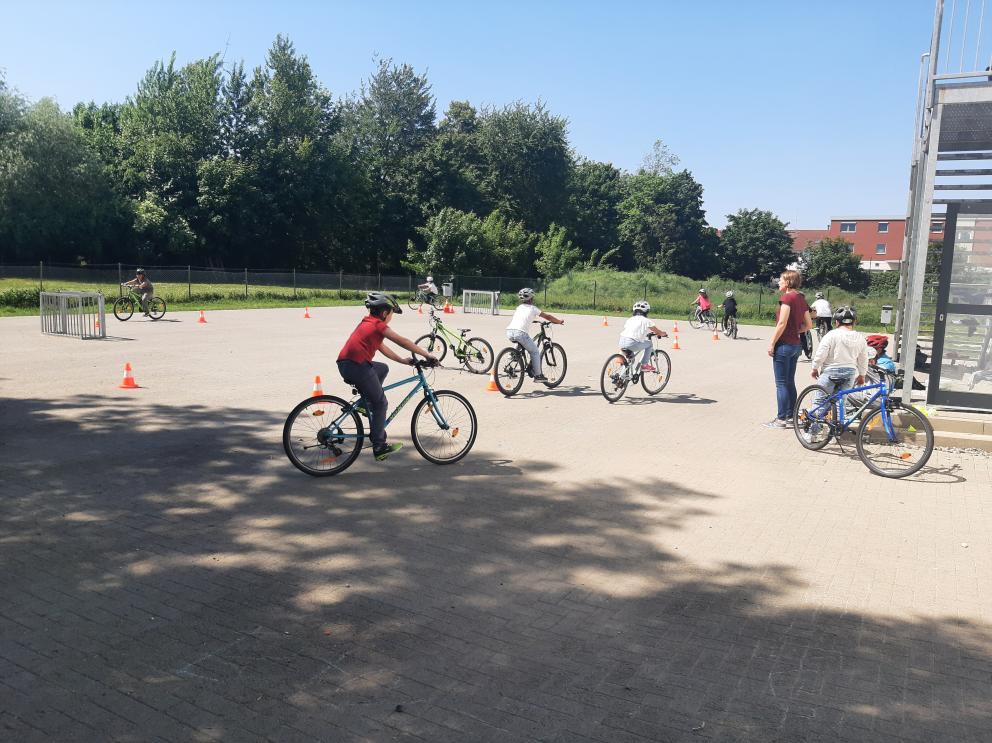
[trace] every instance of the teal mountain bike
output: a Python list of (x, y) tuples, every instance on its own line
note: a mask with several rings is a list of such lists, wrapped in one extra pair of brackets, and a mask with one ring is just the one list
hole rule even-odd
[[(888, 383), (883, 381), (838, 391), (829, 395), (823, 387), (816, 385), (809, 386), (799, 394), (794, 413), (794, 429), (799, 442), (809, 450), (821, 450), (833, 437), (839, 440), (842, 434), (853, 431), (856, 437), (857, 454), (870, 471), (886, 478), (902, 478), (916, 473), (927, 463), (934, 449), (934, 431), (928, 419), (915, 408), (905, 405), (889, 396)], [(845, 413), (845, 400), (852, 396), (864, 396), (850, 415)]]
[(429, 320), (431, 331), (416, 340), (416, 344), (430, 353), (440, 361), (444, 359), (450, 346), (453, 355), (468, 371), (479, 374), (489, 373), (493, 363), (494, 353), (492, 346), (484, 339), (476, 337), (466, 339), (466, 335), (471, 331), (467, 328), (460, 328), (457, 336), (447, 328), (432, 307)]
[[(349, 401), (330, 395), (319, 395), (300, 402), (289, 415), (283, 428), (283, 444), (285, 452), (292, 464), (308, 475), (321, 477), (339, 474), (351, 465), (362, 450), (367, 433), (363, 420), (367, 409), (363, 398), (359, 396)], [(446, 390), (433, 390), (423, 371), (432, 365), (427, 362), (414, 360), (415, 375), (383, 387), (385, 391), (412, 384), (412, 389), (386, 419), (387, 427), (420, 390), (424, 394), (414, 410), (411, 422), (411, 437), (418, 452), (427, 460), (438, 465), (452, 464), (466, 456), (473, 446), (477, 435), (477, 420), (475, 411), (467, 399), (457, 392)]]

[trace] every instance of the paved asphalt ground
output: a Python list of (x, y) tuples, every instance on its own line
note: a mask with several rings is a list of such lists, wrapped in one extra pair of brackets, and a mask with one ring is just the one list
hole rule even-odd
[[(928, 468), (907, 482), (872, 477), (848, 447), (807, 453), (790, 432), (760, 427), (775, 411), (767, 328), (745, 327), (735, 342), (683, 327), (670, 387), (653, 400), (636, 390), (612, 407), (599, 395), (598, 374), (622, 322), (575, 315), (555, 334), (570, 356), (566, 382), (554, 392), (530, 384), (513, 400), (485, 390), (486, 378), (446, 369), (435, 372), (435, 386), (463, 391), (477, 408), (480, 430), (474, 451), (454, 467), (431, 466), (409, 445), (409, 405), (390, 431), (407, 448), (384, 464), (363, 458), (337, 479), (312, 479), (293, 469), (280, 448), (283, 419), (321, 373), (326, 392), (344, 394), (333, 360), (362, 313), (358, 308), (316, 309), (309, 321), (296, 309), (214, 312), (200, 326), (192, 313), (172, 313), (159, 323), (109, 320), (112, 339), (100, 342), (41, 336), (36, 318), (0, 319), (0, 739), (7, 741), (600, 741), (992, 741), (992, 468), (986, 456), (937, 451)], [(506, 317), (448, 317), (503, 346)], [(413, 337), (425, 331), (425, 318), (407, 313), (394, 326)], [(117, 389), (125, 361), (131, 361), (140, 390)], [(808, 380), (808, 364), (799, 364), (800, 387)]]

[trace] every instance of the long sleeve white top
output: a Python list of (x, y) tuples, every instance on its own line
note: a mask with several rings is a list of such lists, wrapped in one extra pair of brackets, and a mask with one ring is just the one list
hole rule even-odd
[(815, 371), (820, 372), (830, 367), (849, 367), (856, 368), (858, 376), (866, 376), (868, 365), (868, 347), (863, 335), (857, 331), (838, 328), (827, 333), (820, 342), (812, 359), (812, 366)]

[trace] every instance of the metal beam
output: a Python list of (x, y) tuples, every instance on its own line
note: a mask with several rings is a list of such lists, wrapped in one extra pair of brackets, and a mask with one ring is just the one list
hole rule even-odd
[(939, 153), (937, 159), (941, 161), (962, 160), (988, 160), (992, 159), (992, 152), (982, 151), (974, 151), (976, 152), (964, 153)]
[(934, 172), (937, 177), (946, 176), (992, 176), (992, 169), (938, 169)]

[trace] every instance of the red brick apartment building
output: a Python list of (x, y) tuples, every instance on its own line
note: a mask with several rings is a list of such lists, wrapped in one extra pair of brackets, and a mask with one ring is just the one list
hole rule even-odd
[[(793, 240), (793, 247), (796, 252), (802, 252), (810, 243), (815, 244), (826, 237), (841, 238), (852, 244), (852, 252), (861, 258), (862, 267), (869, 270), (898, 270), (902, 256), (905, 233), (905, 218), (885, 216), (843, 216), (831, 218), (828, 229), (812, 230), (806, 229), (790, 230)], [(931, 239), (936, 240), (943, 239), (944, 221), (943, 216), (935, 216), (931, 221), (930, 227)]]

